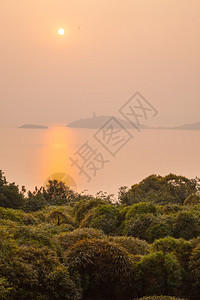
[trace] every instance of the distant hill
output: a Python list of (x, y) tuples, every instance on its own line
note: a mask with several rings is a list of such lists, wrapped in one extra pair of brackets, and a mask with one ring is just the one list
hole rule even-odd
[[(111, 117), (111, 116), (94, 116), (90, 118), (81, 119), (70, 123), (65, 127), (80, 128), (97, 129), (104, 125)], [(117, 120), (123, 127), (128, 128), (134, 128), (133, 125), (126, 121), (115, 117)], [(120, 125), (116, 125), (116, 127), (120, 127)], [(141, 128), (143, 127), (145, 126), (141, 126)]]
[(186, 124), (181, 126), (175, 127), (171, 128), (173, 129), (184, 130), (200, 130), (200, 122), (195, 122), (197, 123)]
[(21, 128), (30, 129), (46, 129), (49, 127), (41, 125), (29, 124), (25, 124), (17, 128), (23, 129)]
[(160, 127), (149, 127), (149, 129), (164, 130), (200, 130), (200, 122), (195, 122), (197, 123), (185, 124), (180, 126), (172, 127), (158, 126)]

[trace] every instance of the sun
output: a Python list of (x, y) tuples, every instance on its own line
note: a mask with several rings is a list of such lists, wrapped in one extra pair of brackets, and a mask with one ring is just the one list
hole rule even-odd
[(63, 34), (64, 36), (65, 30), (63, 28), (59, 28), (58, 30), (58, 34), (62, 36)]

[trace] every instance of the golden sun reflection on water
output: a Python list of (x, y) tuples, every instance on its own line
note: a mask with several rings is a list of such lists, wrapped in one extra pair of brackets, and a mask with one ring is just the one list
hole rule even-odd
[(72, 188), (76, 188), (76, 183), (74, 177), (73, 170), (70, 166), (69, 156), (72, 154), (73, 150), (74, 136), (74, 132), (68, 128), (64, 127), (50, 127), (46, 132), (44, 138), (44, 142), (46, 145), (42, 157), (42, 168), (43, 185), (46, 185), (48, 182), (48, 180), (53, 180), (55, 179), (59, 181), (63, 181), (67, 185), (71, 186)]

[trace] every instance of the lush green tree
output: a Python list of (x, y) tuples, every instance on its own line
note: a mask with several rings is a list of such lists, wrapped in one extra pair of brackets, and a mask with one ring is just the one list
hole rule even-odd
[(38, 223), (38, 221), (32, 214), (23, 212), (24, 211), (11, 209), (6, 209), (2, 207), (0, 207), (0, 219), (3, 220), (3, 219), (7, 220), (11, 220), (11, 221), (20, 223), (26, 225), (33, 225)]
[(135, 285), (138, 289), (138, 293), (140, 296), (161, 295), (178, 295), (180, 291), (179, 291), (182, 281), (182, 276), (180, 264), (177, 260), (173, 255), (168, 253), (166, 255), (162, 252), (154, 252), (145, 256), (136, 264), (135, 273)]
[(132, 236), (143, 240), (149, 241), (151, 240), (151, 236), (149, 234), (149, 229), (153, 223), (156, 219), (156, 217), (152, 214), (140, 214), (142, 215), (137, 215), (136, 217), (125, 220), (125, 222), (123, 234), (128, 236)]
[(62, 300), (60, 299), (71, 300), (79, 300), (83, 299), (82, 296), (82, 289), (80, 285), (80, 280), (78, 276), (71, 278), (67, 267), (63, 265), (58, 265), (48, 276), (47, 282), (48, 293), (48, 297), (45, 299), (57, 299)]
[(71, 299), (75, 300), (82, 299), (82, 291), (80, 285), (80, 279), (70, 277), (67, 267), (60, 264), (56, 253), (46, 247), (26, 246), (22, 246), (15, 249), (14, 252), (1, 259), (1, 255), (0, 258), (1, 267), (0, 272), (0, 276), (4, 276), (6, 284), (12, 288), (12, 298), (8, 299), (32, 299), (30, 300), (39, 299)]
[(163, 206), (161, 206), (159, 207), (161, 212), (161, 213), (166, 214), (174, 214), (182, 210), (183, 206), (182, 208), (182, 205), (172, 204), (167, 204)]
[(0, 276), (4, 278), (7, 282), (8, 286), (12, 288), (12, 299), (27, 299), (29, 295), (31, 300), (33, 299), (32, 294), (33, 296), (33, 290), (37, 288), (39, 284), (38, 281), (37, 275), (34, 269), (30, 263), (26, 263), (18, 257), (17, 252), (18, 248), (15, 246), (11, 248), (7, 248), (6, 254), (1, 248), (0, 255), (0, 266), (1, 264), (0, 272)]
[(120, 205), (130, 205), (132, 204), (132, 200), (130, 196), (130, 193), (128, 193), (128, 188), (127, 186), (123, 186), (119, 188), (118, 193), (118, 201)]
[(124, 234), (129, 235), (152, 242), (156, 239), (164, 237), (169, 235), (173, 235), (173, 220), (171, 217), (162, 215), (160, 213), (162, 209), (154, 204), (150, 203), (141, 202), (133, 205), (131, 207), (127, 212), (125, 218)]
[(167, 237), (165, 238), (156, 240), (151, 246), (151, 250), (154, 251), (162, 251), (164, 254), (169, 253), (173, 254), (179, 262), (182, 269), (182, 285), (180, 289), (182, 293), (182, 295), (187, 295), (187, 297), (190, 293), (191, 287), (191, 276), (189, 268), (189, 263), (192, 250), (193, 246), (192, 243), (181, 238), (180, 239), (176, 239), (171, 237)]
[(187, 240), (197, 237), (200, 232), (200, 223), (198, 217), (197, 217), (193, 214), (190, 212), (179, 212), (176, 216), (174, 222), (174, 227), (173, 229), (175, 238), (183, 238)]
[[(177, 296), (195, 300), (199, 298), (200, 275), (200, 216), (198, 198), (200, 186), (198, 179), (192, 180), (171, 174), (164, 177), (153, 175), (146, 178), (139, 184), (128, 190), (124, 187), (120, 190), (121, 203), (111, 203), (111, 197), (100, 192), (96, 197), (89, 195), (77, 195), (72, 193), (70, 199), (62, 183), (51, 182), (47, 188), (36, 189), (26, 195), (24, 187), (21, 192), (15, 184), (8, 184), (1, 171), (0, 178), (0, 199), (14, 208), (0, 207), (0, 299), (47, 300), (51, 299), (94, 300), (114, 300), (135, 299), (143, 296), (147, 299), (176, 299)], [(160, 296), (162, 295), (175, 295), (174, 297)], [(14, 194), (19, 199), (14, 202)]]
[(200, 188), (198, 179), (189, 179), (185, 177), (172, 174), (170, 174), (164, 177), (156, 175), (151, 175), (146, 178), (139, 183), (132, 186), (128, 191), (122, 188), (122, 190), (119, 196), (119, 202), (128, 204), (128, 205), (140, 202), (152, 202), (162, 204), (164, 205), (169, 204), (183, 204), (184, 201), (190, 194), (198, 192)]
[(65, 213), (61, 211), (60, 211), (57, 209), (54, 210), (54, 211), (50, 213), (47, 219), (48, 222), (52, 222), (52, 221), (58, 225), (59, 226), (64, 223), (66, 224), (70, 224), (73, 225), (73, 221), (71, 217)]
[(138, 215), (143, 214), (152, 214), (156, 215), (157, 213), (157, 209), (155, 205), (151, 203), (140, 202), (140, 203), (135, 204), (131, 206), (131, 208), (127, 211), (126, 216), (126, 220), (133, 218)]
[(173, 220), (171, 217), (167, 216), (162, 216), (155, 218), (152, 223), (148, 230), (148, 241), (151, 242), (152, 242), (157, 239), (163, 238), (167, 236), (173, 236)]
[(106, 236), (103, 232), (103, 231), (91, 228), (80, 228), (70, 232), (57, 234), (56, 238), (58, 242), (64, 250), (66, 250), (74, 245), (79, 241), (86, 239), (92, 239), (96, 238), (101, 239), (106, 238)]
[(171, 202), (179, 204), (183, 204), (185, 199), (191, 194), (196, 192), (199, 191), (199, 180), (197, 179), (189, 179), (183, 176), (179, 176), (172, 174), (170, 174), (164, 177), (164, 181), (166, 185), (166, 190), (171, 196)]
[(22, 208), (24, 203), (24, 197), (23, 192), (21, 192), (19, 191), (19, 187), (13, 183), (8, 183), (5, 176), (4, 176), (2, 171), (0, 169), (0, 206), (5, 208), (9, 208), (18, 209)]
[(77, 194), (67, 186), (61, 181), (53, 180), (49, 180), (49, 181), (46, 187), (41, 188), (39, 191), (42, 192), (43, 195), (47, 203), (51, 205), (59, 205), (70, 204), (75, 202), (77, 197)]
[(11, 298), (12, 292), (12, 288), (9, 283), (4, 277), (0, 277), (0, 296), (2, 300)]
[(171, 237), (164, 237), (166, 238), (159, 239), (154, 241), (154, 242), (151, 246), (151, 250), (154, 251), (162, 251), (164, 254), (169, 253), (173, 253), (176, 257), (181, 265), (185, 267), (186, 266), (188, 265), (190, 254), (191, 256), (192, 247), (192, 243), (181, 238), (180, 239), (176, 239)]
[(53, 239), (51, 232), (48, 231), (45, 225), (35, 226), (26, 226), (22, 225), (24, 226), (18, 226), (18, 229), (15, 231), (14, 236), (15, 240), (17, 240), (18, 245), (23, 246), (30, 246), (30, 245), (34, 246), (34, 245), (38, 247), (39, 248), (45, 246), (49, 248), (47, 249), (55, 249), (55, 242)]
[(190, 195), (185, 199), (184, 204), (185, 205), (195, 205), (200, 204), (200, 195), (198, 194), (194, 194), (194, 193)]
[(83, 291), (83, 299), (105, 299), (114, 300), (129, 299), (127, 294), (131, 278), (132, 264), (128, 254), (124, 249), (117, 245), (100, 239), (86, 239), (78, 242), (66, 252), (65, 259), (68, 266), (69, 266), (70, 272), (78, 271), (81, 277)]
[(107, 239), (107, 240), (119, 245), (129, 252), (130, 254), (135, 255), (144, 255), (148, 254), (150, 250), (150, 246), (146, 241), (138, 239), (138, 238), (123, 236), (109, 236)]
[(80, 223), (85, 217), (89, 210), (90, 210), (95, 207), (96, 207), (100, 204), (107, 204), (104, 200), (97, 198), (93, 198), (91, 199), (83, 199), (75, 204), (73, 211), (75, 216), (75, 221), (76, 219), (77, 224), (81, 224)]
[(200, 243), (197, 247), (192, 250), (192, 253), (190, 259), (189, 266), (191, 273), (192, 284), (191, 293), (193, 299), (198, 299), (200, 294)]
[[(96, 199), (102, 200), (106, 202), (106, 204), (111, 204), (115, 202), (115, 195), (113, 194), (107, 194), (109, 193), (102, 191), (98, 191), (100, 192), (97, 192), (95, 200)], [(92, 198), (94, 198), (93, 196)]]
[(25, 199), (24, 203), (23, 210), (27, 212), (36, 211), (43, 209), (47, 203), (41, 191), (33, 192), (33, 193), (29, 191), (28, 193), (28, 197), (26, 198)]
[(80, 227), (90, 227), (103, 230), (106, 234), (114, 234), (116, 230), (120, 223), (120, 215), (119, 211), (115, 206), (111, 205), (105, 205), (99, 204), (99, 205), (88, 212), (88, 213), (82, 221), (80, 225)]

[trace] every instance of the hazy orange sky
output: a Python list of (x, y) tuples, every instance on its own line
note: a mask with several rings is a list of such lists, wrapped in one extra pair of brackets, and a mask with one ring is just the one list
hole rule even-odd
[[(1, 39), (0, 60), (0, 126), (18, 126), (25, 123), (34, 123), (50, 125), (57, 124), (66, 124), (70, 121), (89, 116), (94, 112), (98, 115), (116, 114), (119, 107), (135, 92), (139, 91), (155, 106), (159, 113), (155, 120), (150, 123), (157, 125), (172, 125), (200, 121), (200, 0), (66, 0), (0, 0), (0, 35)], [(57, 33), (58, 27), (64, 27), (66, 34), (61, 37)]]

